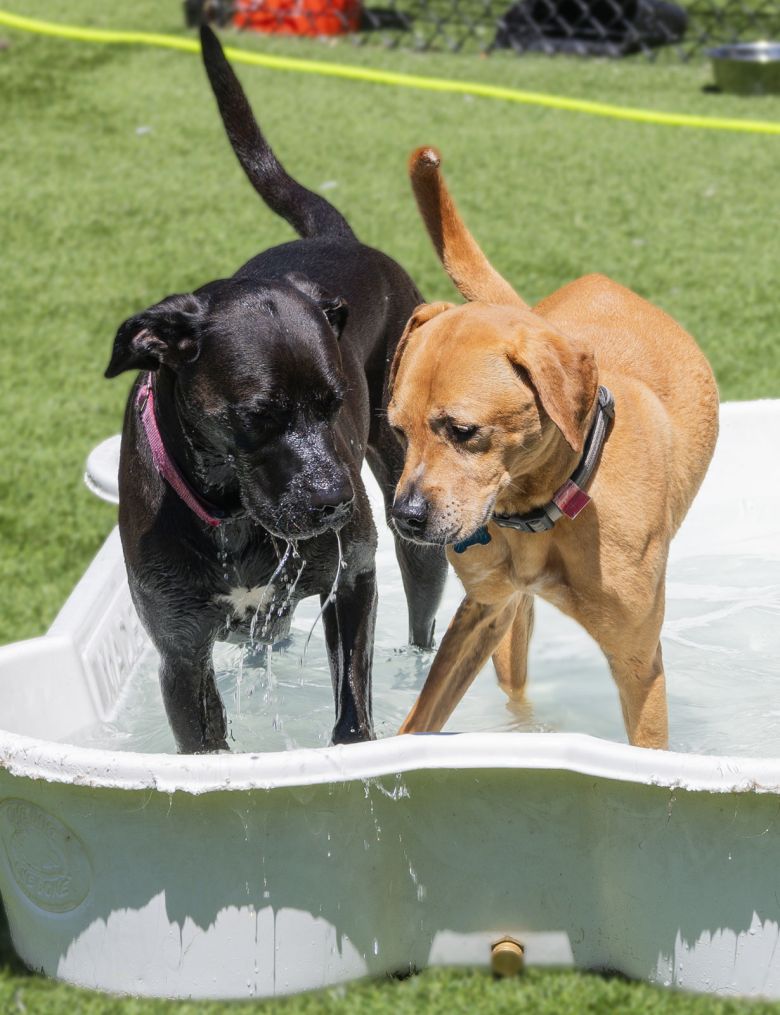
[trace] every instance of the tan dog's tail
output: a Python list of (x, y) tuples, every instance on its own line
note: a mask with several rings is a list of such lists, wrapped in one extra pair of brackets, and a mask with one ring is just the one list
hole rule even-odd
[(491, 265), (464, 224), (447, 189), (439, 169), (441, 158), (437, 150), (430, 147), (422, 147), (413, 152), (410, 159), (409, 170), (415, 196), (421, 214), (442, 264), (460, 293), (469, 301), (481, 301), (495, 304), (529, 306)]

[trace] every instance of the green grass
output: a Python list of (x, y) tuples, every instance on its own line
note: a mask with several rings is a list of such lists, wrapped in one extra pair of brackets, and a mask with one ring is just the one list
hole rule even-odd
[(758, 1002), (744, 1003), (680, 994), (629, 982), (621, 978), (571, 972), (532, 969), (512, 980), (496, 981), (479, 970), (433, 970), (400, 982), (391, 980), (366, 982), (276, 1001), (232, 1003), (177, 1003), (113, 998), (67, 988), (58, 983), (19, 978), (0, 980), (0, 1009), (5, 1015), (28, 1012), (32, 1015), (160, 1015), (216, 1015), (227, 1011), (263, 1015), (483, 1015), (608, 1015), (777, 1015), (778, 1005)]
[[(2, 225), (0, 308), (0, 642), (41, 634), (113, 524), (116, 512), (88, 495), (80, 482), (84, 458), (95, 442), (119, 430), (128, 380), (102, 380), (115, 329), (125, 317), (165, 295), (230, 273), (257, 250), (290, 237), (289, 229), (260, 205), (229, 152), (199, 61), (190, 55), (133, 47), (99, 47), (0, 31), (12, 44), (0, 54)], [(724, 398), (780, 395), (777, 319), (776, 178), (780, 138), (685, 130), (624, 123), (481, 100), (241, 68), (240, 74), (267, 134), (290, 169), (313, 189), (329, 182), (328, 196), (346, 213), (360, 237), (400, 259), (430, 299), (452, 295), (418, 220), (405, 176), (405, 157), (416, 144), (435, 143), (443, 150), (448, 178), (468, 223), (498, 268), (531, 300), (586, 271), (604, 271), (671, 311), (696, 335), (714, 364)], [(666, 110), (780, 120), (780, 99), (748, 100), (705, 93), (710, 73), (704, 62), (688, 66), (431, 55), (244, 37), (237, 44), (263, 50), (499, 84)], [(431, 971), (404, 983), (369, 984), (274, 1006), (278, 1011), (582, 1011), (735, 1012), (780, 1010), (688, 998), (596, 976), (533, 971), (517, 983), (495, 983), (481, 974)], [(157, 1012), (169, 1007), (86, 995), (20, 971), (7, 944), (0, 947), (0, 1012)], [(181, 32), (179, 0), (138, 0), (129, 6), (99, 0), (26, 0), (18, 12), (73, 23)]]

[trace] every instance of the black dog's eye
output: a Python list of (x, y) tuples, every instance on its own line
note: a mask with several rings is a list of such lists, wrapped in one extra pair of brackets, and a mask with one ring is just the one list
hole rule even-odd
[(250, 429), (264, 428), (273, 421), (273, 417), (269, 414), (263, 411), (257, 410), (243, 410), (238, 413), (241, 423), (246, 427)]
[(330, 398), (325, 401), (324, 407), (327, 418), (332, 419), (339, 412), (343, 404), (343, 396), (338, 395)]
[(250, 435), (259, 436), (283, 429), (286, 423), (286, 415), (282, 407), (272, 407), (261, 405), (243, 407), (235, 412), (239, 423), (239, 429)]
[(342, 407), (344, 402), (344, 396), (342, 392), (338, 390), (312, 392), (306, 406), (301, 406), (305, 410), (308, 406), (318, 418), (327, 421), (332, 421), (338, 413)]
[(477, 434), (479, 427), (475, 425), (465, 425), (457, 424), (450, 422), (449, 427), (450, 434), (455, 443), (464, 443), (470, 440)]

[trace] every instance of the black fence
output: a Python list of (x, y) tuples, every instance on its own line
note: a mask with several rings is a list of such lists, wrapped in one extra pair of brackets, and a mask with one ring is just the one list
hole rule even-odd
[(655, 57), (663, 53), (685, 61), (712, 46), (730, 42), (780, 38), (780, 0), (562, 0), (378, 0), (383, 6), (372, 6), (373, 0), (264, 0), (184, 0), (186, 20), (191, 26), (205, 19), (257, 31), (315, 36), (341, 36), (359, 44), (374, 42), (389, 47), (429, 50), (488, 52), (499, 50), (618, 57), (639, 53)]

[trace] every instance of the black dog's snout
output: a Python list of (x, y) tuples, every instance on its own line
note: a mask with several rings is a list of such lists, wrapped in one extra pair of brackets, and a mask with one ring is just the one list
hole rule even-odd
[(311, 499), (312, 507), (321, 514), (327, 517), (340, 514), (345, 511), (352, 504), (354, 497), (354, 490), (349, 477), (345, 477), (342, 481), (338, 481), (329, 486), (315, 491)]
[(428, 503), (419, 493), (414, 492), (409, 495), (397, 498), (392, 508), (391, 513), (397, 528), (402, 534), (412, 537), (417, 536), (424, 530), (428, 517)]

